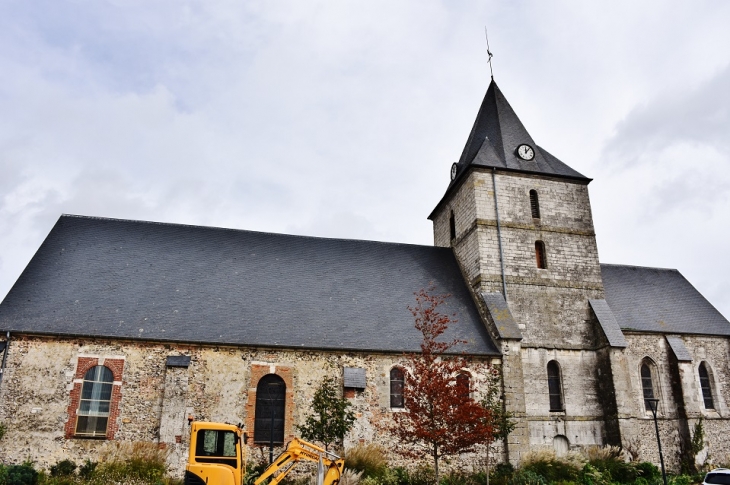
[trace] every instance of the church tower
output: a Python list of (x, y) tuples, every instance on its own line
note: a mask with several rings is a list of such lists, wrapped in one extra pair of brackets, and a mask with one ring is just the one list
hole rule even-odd
[(509, 438), (506, 449), (510, 462), (518, 463), (521, 455), (530, 449), (553, 448), (559, 453), (571, 448), (618, 443), (615, 402), (611, 388), (610, 366), (601, 352), (602, 340), (589, 300), (602, 301), (604, 294), (588, 191), (589, 179), (568, 166), (536, 144), (492, 79), (460, 159), (451, 168), (451, 179), (445, 194), (429, 217), (433, 221), (435, 245), (453, 248), (465, 278), (483, 312), (491, 333), (502, 352), (506, 407), (517, 416), (519, 425)]

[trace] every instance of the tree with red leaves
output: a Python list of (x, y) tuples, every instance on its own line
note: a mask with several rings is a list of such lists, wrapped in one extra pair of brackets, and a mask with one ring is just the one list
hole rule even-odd
[(454, 353), (454, 347), (467, 342), (456, 339), (446, 342), (438, 340), (455, 320), (439, 311), (439, 306), (444, 304), (448, 295), (433, 295), (424, 289), (416, 293), (416, 305), (409, 308), (415, 319), (415, 327), (422, 335), (421, 352), (407, 355), (407, 368), (403, 392), (405, 411), (393, 414), (393, 423), (389, 429), (403, 446), (399, 447), (400, 453), (415, 457), (429, 455), (433, 458), (435, 474), (439, 477), (439, 458), (473, 450), (475, 444), (488, 441), (493, 429), (490, 410), (481, 405), (469, 394), (468, 383), (464, 378), (468, 362), (463, 355)]

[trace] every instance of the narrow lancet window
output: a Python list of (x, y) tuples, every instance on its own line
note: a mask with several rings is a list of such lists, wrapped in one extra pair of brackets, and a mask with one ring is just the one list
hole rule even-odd
[(548, 384), (549, 395), (550, 411), (563, 411), (564, 409), (563, 403), (562, 388), (560, 369), (556, 361), (552, 360), (547, 364)]
[(704, 403), (705, 409), (714, 409), (714, 403), (711, 385), (710, 378), (705, 362), (702, 362), (698, 368), (699, 374), (701, 387)]
[(403, 369), (397, 367), (393, 367), (390, 372), (390, 408), (404, 408), (404, 398), (403, 394), (404, 386), (404, 377), (405, 377)]
[(648, 412), (651, 410), (650, 400), (655, 398), (653, 382), (651, 369), (648, 363), (642, 363), (640, 371), (641, 375), (641, 379), (643, 394), (645, 408)]
[(536, 219), (540, 219), (540, 213), (538, 197), (537, 191), (533, 189), (529, 191), (530, 202), (532, 217)]
[(455, 219), (453, 211), (451, 211), (450, 214), (449, 224), (450, 226), (450, 240), (452, 241), (456, 238)]
[(541, 241), (536, 241), (535, 243), (536, 263), (538, 268), (543, 269), (547, 268), (546, 256), (545, 251), (545, 244)]

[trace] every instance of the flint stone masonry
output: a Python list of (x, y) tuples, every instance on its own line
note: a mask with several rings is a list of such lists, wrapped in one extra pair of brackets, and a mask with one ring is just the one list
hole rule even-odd
[[(256, 383), (264, 374), (275, 373), (283, 377), (287, 386), (286, 441), (297, 435), (296, 426), (302, 423), (310, 411), (314, 393), (325, 377), (334, 377), (341, 387), (344, 367), (365, 369), (367, 387), (358, 390), (350, 400), (357, 419), (344, 444), (347, 448), (362, 442), (378, 442), (388, 449), (393, 449), (395, 444), (384, 429), (391, 421), (389, 372), (394, 365), (406, 365), (402, 354), (372, 354), (236, 348), (172, 344), (145, 344), (96, 339), (74, 339), (16, 336), (8, 358), (6, 379), (0, 389), (0, 419), (8, 428), (0, 453), (0, 462), (13, 463), (29, 458), (45, 469), (62, 459), (71, 459), (79, 463), (88, 458), (96, 460), (109, 441), (67, 437), (64, 430), (69, 417), (68, 411), (79, 362), (122, 360), (124, 364), (115, 440), (156, 442), (170, 450), (168, 466), (172, 473), (180, 476), (187, 458), (188, 434), (187, 417), (190, 413), (198, 420), (246, 424), (246, 429), (252, 437)], [(477, 395), (481, 391), (487, 366), (500, 363), (498, 358), (472, 359), (469, 369)], [(476, 453), (453, 459), (447, 467), (481, 467), (482, 454)], [(167, 357), (174, 354), (190, 356), (190, 364), (188, 368), (166, 366)], [(257, 460), (261, 452), (249, 445), (249, 457)], [(398, 455), (392, 455), (393, 463), (413, 463)], [(497, 444), (498, 457), (504, 450)]]

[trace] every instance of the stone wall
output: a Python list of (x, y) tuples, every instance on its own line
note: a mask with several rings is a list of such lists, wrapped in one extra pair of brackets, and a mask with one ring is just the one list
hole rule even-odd
[[(692, 362), (677, 362), (663, 334), (644, 334), (625, 332), (628, 347), (622, 351), (624, 363), (622, 367), (625, 374), (618, 377), (627, 385), (619, 398), (621, 436), (624, 446), (636, 450), (643, 459), (658, 463), (658, 451), (652, 414), (644, 408), (640, 370), (641, 363), (647, 358), (656, 365), (651, 369), (656, 371), (654, 386), (655, 396), (660, 399), (658, 415), (660, 434), (665, 460), (669, 468), (676, 471), (678, 467), (682, 441), (690, 437), (699, 418), (703, 420), (706, 448), (699, 454), (699, 462), (726, 463), (730, 460), (730, 412), (727, 407), (728, 377), (730, 373), (730, 341), (726, 338), (683, 335), (682, 341), (692, 357)], [(706, 409), (702, 397), (698, 369), (703, 361), (710, 368), (711, 385), (715, 409)]]
[[(0, 462), (17, 462), (29, 458), (45, 469), (65, 457), (80, 463), (87, 458), (97, 459), (107, 445), (105, 440), (66, 437), (64, 430), (69, 418), (68, 410), (80, 361), (91, 358), (124, 360), (118, 416), (113, 424), (115, 441), (153, 441), (171, 450), (170, 469), (179, 474), (187, 458), (188, 434), (187, 416), (192, 415), (198, 420), (245, 423), (250, 433), (252, 422), (251, 390), (255, 390), (257, 380), (271, 370), (284, 376), (288, 387), (286, 428), (288, 437), (296, 435), (296, 425), (302, 423), (309, 412), (314, 393), (325, 376), (331, 376), (342, 382), (343, 367), (360, 367), (366, 370), (367, 388), (355, 392), (351, 400), (357, 419), (353, 429), (345, 440), (345, 447), (374, 441), (391, 450), (394, 444), (382, 427), (391, 421), (389, 372), (392, 366), (405, 364), (403, 355), (259, 349), (83, 339), (46, 338), (27, 336), (14, 336), (8, 353), (7, 368), (0, 392), (0, 421), (9, 428), (0, 448)], [(473, 360), (469, 369), (477, 393), (486, 366), (500, 361), (490, 358)], [(166, 367), (167, 356), (189, 355), (190, 361), (188, 368)], [(450, 462), (453, 467), (472, 466), (481, 460), (480, 455), (466, 455)], [(249, 446), (249, 456), (256, 459), (267, 454)], [(391, 456), (395, 463), (406, 463), (401, 456)]]

